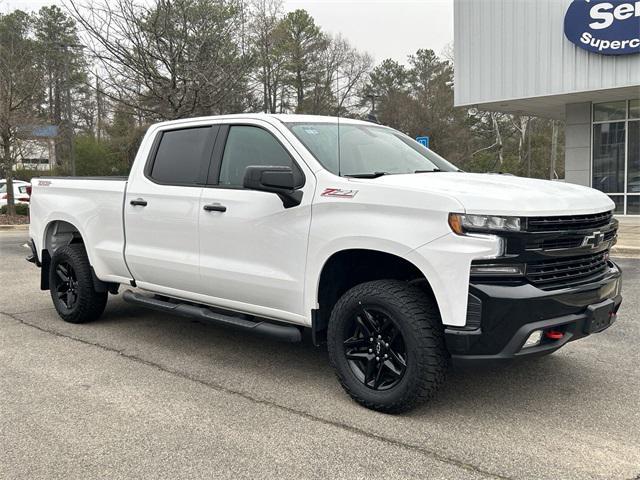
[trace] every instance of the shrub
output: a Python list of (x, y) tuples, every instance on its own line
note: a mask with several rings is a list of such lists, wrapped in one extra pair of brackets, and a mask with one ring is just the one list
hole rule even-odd
[[(22, 216), (26, 216), (29, 215), (29, 206), (26, 204), (17, 204), (15, 205), (16, 215)], [(0, 214), (7, 214), (7, 206), (5, 205), (1, 207), (0, 208)]]
[(76, 136), (76, 174), (79, 176), (105, 176), (122, 175), (128, 171), (127, 166), (120, 161), (119, 154), (108, 143), (100, 142), (88, 135)]

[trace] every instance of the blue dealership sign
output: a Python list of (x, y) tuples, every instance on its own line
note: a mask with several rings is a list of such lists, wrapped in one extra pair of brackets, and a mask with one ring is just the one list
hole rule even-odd
[(429, 137), (427, 136), (418, 136), (420, 137), (416, 137), (416, 141), (421, 144), (427, 148), (429, 148)]
[(592, 52), (607, 55), (619, 55), (640, 53), (640, 1), (633, 2), (620, 0), (603, 1), (599, 0), (573, 0), (566, 13), (564, 21), (564, 29), (566, 37), (579, 47)]

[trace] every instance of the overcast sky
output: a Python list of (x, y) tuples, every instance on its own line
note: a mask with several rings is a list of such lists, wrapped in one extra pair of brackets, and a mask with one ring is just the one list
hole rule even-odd
[[(414, 53), (420, 48), (429, 48), (440, 54), (445, 46), (453, 41), (453, 0), (284, 0), (284, 6), (287, 11), (302, 8), (307, 10), (324, 30), (335, 34), (340, 33), (359, 49), (370, 53), (378, 63), (386, 58), (392, 58), (404, 63), (408, 54)], [(0, 10), (4, 12), (16, 8), (27, 10), (36, 10), (44, 5), (62, 4), (62, 0), (0, 0)]]

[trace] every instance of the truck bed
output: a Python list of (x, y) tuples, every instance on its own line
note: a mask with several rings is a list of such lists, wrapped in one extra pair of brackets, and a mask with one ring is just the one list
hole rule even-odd
[(122, 209), (127, 183), (127, 177), (39, 177), (32, 179), (32, 191), (30, 211), (30, 235), (34, 240), (38, 253), (43, 250), (54, 221), (65, 221), (71, 224), (79, 231), (87, 246), (87, 253), (97, 276), (104, 281), (118, 281), (129, 277), (123, 254), (125, 240), (123, 226)]

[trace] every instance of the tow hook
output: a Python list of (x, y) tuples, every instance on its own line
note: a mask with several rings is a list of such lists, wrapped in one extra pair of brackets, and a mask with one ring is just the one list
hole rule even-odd
[(556, 330), (546, 330), (544, 334), (546, 338), (550, 339), (551, 340), (559, 340), (563, 338), (564, 337), (564, 333), (560, 331)]

